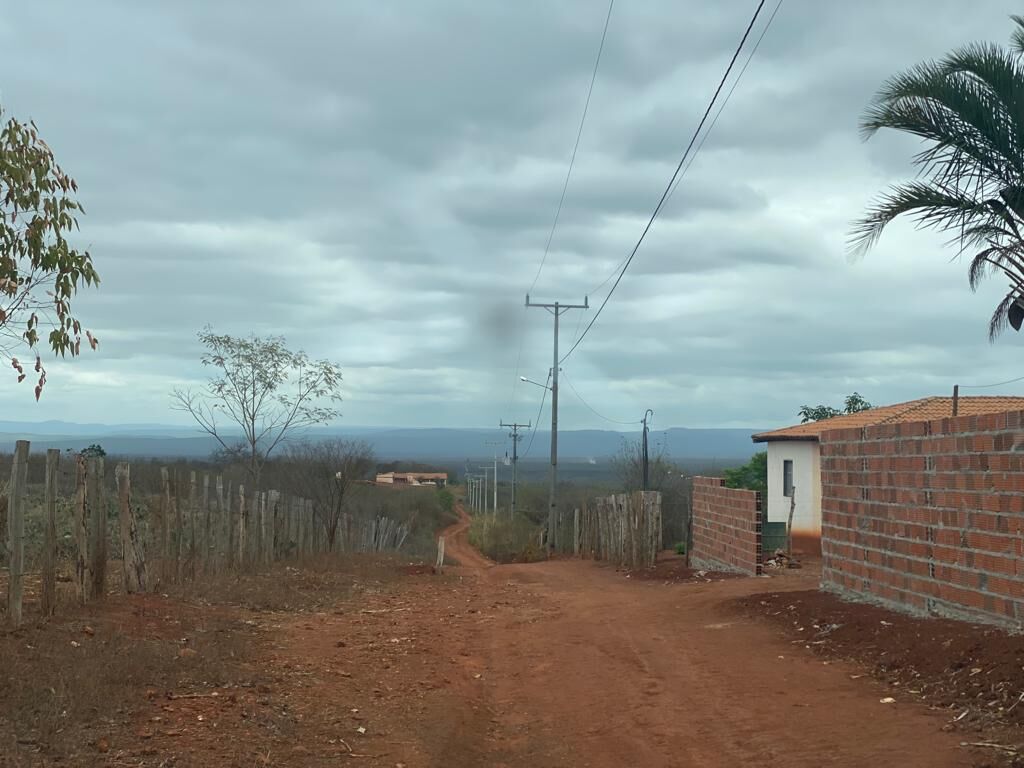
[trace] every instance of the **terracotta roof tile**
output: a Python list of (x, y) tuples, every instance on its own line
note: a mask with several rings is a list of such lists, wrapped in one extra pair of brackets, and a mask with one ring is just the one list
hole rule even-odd
[[(801, 424), (785, 428), (753, 435), (753, 442), (766, 442), (780, 440), (800, 440), (817, 441), (822, 433), (831, 430), (907, 422), (935, 420), (952, 416), (952, 397), (927, 397), (907, 402), (874, 408), (852, 414), (845, 414), (829, 419)], [(958, 416), (978, 415), (1011, 411), (1024, 411), (1024, 397), (994, 396), (969, 396), (958, 398)]]

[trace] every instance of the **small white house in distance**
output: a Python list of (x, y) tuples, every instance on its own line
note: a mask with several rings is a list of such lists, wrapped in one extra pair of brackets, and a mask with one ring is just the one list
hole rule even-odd
[[(753, 442), (767, 445), (767, 521), (787, 523), (792, 506), (794, 551), (804, 555), (820, 555), (822, 488), (820, 466), (820, 436), (827, 431), (876, 425), (939, 419), (953, 416), (953, 397), (928, 397), (903, 403), (873, 408), (867, 410), (753, 435)], [(968, 416), (1024, 410), (1024, 397), (958, 397), (957, 402), (957, 415)]]

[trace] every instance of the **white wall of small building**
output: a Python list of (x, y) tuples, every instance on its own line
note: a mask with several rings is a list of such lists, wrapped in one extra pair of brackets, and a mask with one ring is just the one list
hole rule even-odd
[(820, 449), (817, 441), (772, 441), (767, 443), (768, 463), (768, 520), (772, 522), (788, 522), (791, 500), (784, 493), (784, 461), (789, 460), (793, 461), (793, 484), (795, 488), (795, 504), (793, 522), (793, 533), (797, 535), (821, 537), (821, 494)]

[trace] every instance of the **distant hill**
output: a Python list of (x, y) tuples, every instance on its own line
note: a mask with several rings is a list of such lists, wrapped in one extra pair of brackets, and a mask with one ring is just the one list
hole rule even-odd
[[(55, 421), (35, 423), (0, 421), (0, 451), (9, 452), (18, 438), (31, 440), (33, 452), (53, 448), (77, 450), (99, 442), (110, 455), (192, 458), (208, 456), (216, 449), (216, 442), (192, 428), (169, 425), (121, 425), (79, 424)], [(379, 458), (421, 460), (489, 456), (496, 450), (486, 442), (506, 440), (506, 430), (483, 429), (332, 427), (310, 430), (307, 434), (310, 439), (333, 437), (364, 440), (371, 444)], [(699, 429), (673, 428), (651, 433), (652, 452), (662, 448), (667, 455), (677, 458), (722, 459), (746, 459), (757, 450), (750, 438), (755, 429)], [(583, 460), (603, 458), (616, 454), (625, 441), (639, 441), (640, 432), (626, 433), (602, 430), (566, 430), (559, 432), (559, 457), (566, 460)], [(520, 445), (520, 454), (528, 453), (529, 459), (541, 459), (549, 454), (550, 432), (538, 431), (532, 437), (528, 434)]]

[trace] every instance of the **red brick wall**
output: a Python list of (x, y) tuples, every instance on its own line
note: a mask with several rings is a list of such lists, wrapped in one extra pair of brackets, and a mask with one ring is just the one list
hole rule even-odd
[(757, 575), (762, 572), (761, 494), (754, 491), (724, 488), (724, 479), (716, 478), (695, 477), (693, 485), (692, 512), (692, 542), (691, 563), (710, 570), (722, 570)]
[(1024, 521), (1024, 412), (1009, 413), (880, 426), (826, 433), (821, 439), (823, 589), (882, 602), (901, 609), (1019, 626), (1024, 619), (1024, 561), (1022, 555)]

